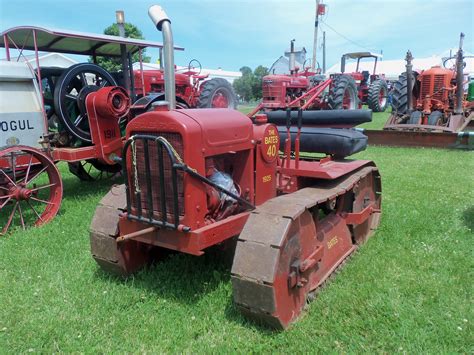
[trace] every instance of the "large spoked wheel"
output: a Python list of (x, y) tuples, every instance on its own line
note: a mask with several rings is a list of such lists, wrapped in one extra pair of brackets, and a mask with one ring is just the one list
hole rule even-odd
[(387, 104), (388, 88), (387, 84), (384, 80), (378, 79), (373, 82), (369, 87), (368, 93), (368, 97), (367, 99), (369, 108), (374, 112), (384, 112), (388, 106)]
[(231, 85), (227, 80), (220, 78), (214, 78), (206, 81), (202, 84), (202, 90), (199, 97), (198, 108), (228, 108), (235, 109), (237, 106), (237, 101), (235, 93)]
[(113, 178), (116, 175), (121, 172), (121, 165), (117, 164), (111, 165), (103, 163), (96, 159), (91, 159), (91, 160), (68, 163), (69, 171), (78, 178), (82, 181), (95, 181)]
[(85, 103), (85, 100), (88, 94), (103, 87), (117, 85), (113, 77), (105, 70), (98, 65), (87, 63), (80, 63), (72, 66), (59, 77), (55, 86), (54, 95), (54, 106), (60, 122), (63, 124), (70, 134), (83, 141), (89, 143), (92, 141)]
[(351, 76), (347, 75), (340, 75), (335, 78), (333, 83), (331, 86), (328, 99), (328, 105), (330, 109), (357, 109), (359, 104), (358, 95), (356, 84), (354, 80)]
[(63, 188), (60, 174), (53, 161), (43, 153), (33, 148), (22, 146), (15, 146), (0, 150), (0, 222), (2, 227), (0, 234), (5, 235), (11, 228), (18, 227), (25, 229), (30, 226), (39, 226), (52, 220), (58, 212), (61, 204)]

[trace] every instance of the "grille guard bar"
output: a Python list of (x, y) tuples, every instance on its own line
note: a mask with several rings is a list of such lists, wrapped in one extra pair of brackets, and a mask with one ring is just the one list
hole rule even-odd
[[(216, 184), (204, 176), (201, 175), (181, 161), (171, 144), (162, 136), (157, 136), (138, 134), (132, 136), (125, 142), (122, 153), (123, 173), (125, 179), (125, 183), (127, 206), (127, 218), (160, 227), (187, 232), (191, 231), (190, 227), (179, 224), (179, 206), (177, 176), (178, 170), (188, 174), (206, 184), (231, 197), (251, 211), (256, 207), (241, 197)], [(145, 176), (147, 189), (147, 216), (143, 216), (140, 191), (135, 192), (136, 209), (137, 215), (132, 215), (132, 200), (131, 195), (133, 192), (130, 186), (127, 168), (127, 152), (134, 142), (136, 143), (138, 140), (142, 140), (144, 149)], [(158, 165), (160, 172), (159, 184), (161, 205), (161, 219), (159, 220), (154, 218), (154, 213), (152, 193), (153, 187), (151, 179), (149, 148), (148, 144), (149, 140), (155, 142), (158, 152)], [(165, 178), (163, 173), (164, 169), (163, 148), (165, 149), (171, 163), (172, 194), (174, 223), (168, 222), (167, 216)]]

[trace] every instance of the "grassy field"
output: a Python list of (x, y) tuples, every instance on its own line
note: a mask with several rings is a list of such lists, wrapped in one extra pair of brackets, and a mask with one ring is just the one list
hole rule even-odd
[[(473, 152), (426, 149), (403, 149), (370, 147), (367, 151), (357, 154), (356, 158), (374, 160), (380, 168), (383, 180), (383, 215), (381, 227), (310, 305), (299, 322), (285, 332), (275, 332), (246, 321), (233, 306), (229, 269), (215, 254), (198, 257), (177, 254), (125, 281), (104, 274), (90, 257), (88, 229), (96, 204), (108, 189), (111, 182), (81, 183), (61, 165), (64, 180), (65, 196), (60, 215), (51, 223), (40, 228), (14, 232), (0, 241), (0, 353), (43, 352), (256, 352), (379, 352), (432, 353), (473, 352), (473, 296), (474, 166)], [(386, 120), (380, 115), (376, 122)]]

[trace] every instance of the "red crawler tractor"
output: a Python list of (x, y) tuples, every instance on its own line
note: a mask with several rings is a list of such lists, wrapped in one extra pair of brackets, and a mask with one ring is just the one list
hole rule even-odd
[[(474, 117), (474, 101), (469, 101), (464, 92), (464, 78), (463, 73), (464, 61), (462, 46), (464, 35), (461, 32), (459, 49), (455, 57), (447, 59), (456, 59), (454, 68), (445, 68), (436, 66), (418, 73), (412, 70), (411, 62), (413, 58), (410, 51), (406, 52), (407, 71), (401, 75), (395, 84), (392, 104), (393, 112), (383, 129), (387, 130), (408, 131), (446, 132), (457, 133), (467, 129)], [(449, 61), (445, 60), (445, 64)]]
[[(199, 256), (212, 246), (237, 241), (232, 270), (232, 284), (235, 304), (244, 314), (278, 328), (286, 328), (299, 317), (307, 299), (361, 243), (367, 240), (378, 226), (381, 213), (381, 182), (378, 170), (372, 161), (344, 159), (349, 155), (365, 148), (367, 138), (354, 130), (306, 128), (301, 109), (294, 127), (288, 110), (285, 127), (280, 128), (268, 122), (266, 115), (257, 115), (254, 122), (238, 111), (226, 109), (209, 110), (175, 109), (172, 77), (166, 77), (166, 102), (135, 118), (127, 127), (126, 141), (122, 155), (126, 185), (113, 188), (102, 200), (97, 208), (91, 224), (91, 251), (94, 258), (103, 269), (127, 276), (146, 264), (164, 248)], [(162, 9), (157, 5), (150, 7), (149, 14), (157, 28), (163, 32), (166, 68), (173, 68), (170, 21)], [(312, 155), (303, 155), (302, 151), (323, 153), (324, 157), (316, 158)]]

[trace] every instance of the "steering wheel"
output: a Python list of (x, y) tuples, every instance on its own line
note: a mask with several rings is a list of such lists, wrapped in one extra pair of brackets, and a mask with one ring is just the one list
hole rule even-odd
[[(197, 75), (200, 75), (202, 70), (202, 66), (200, 62), (196, 59), (192, 59), (188, 64), (188, 71), (194, 71), (194, 69), (199, 68)], [(193, 62), (197, 63), (197, 66), (192, 66)]]

